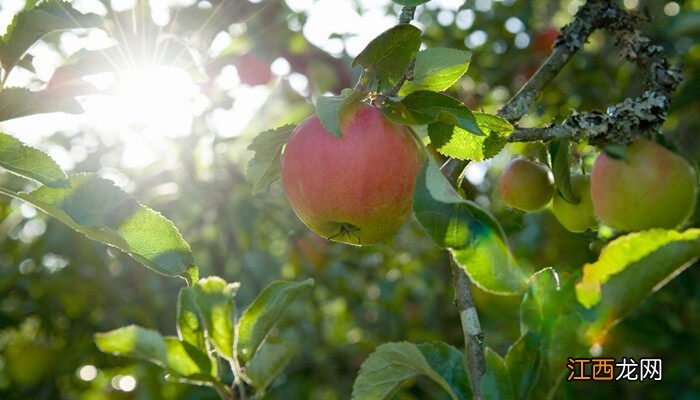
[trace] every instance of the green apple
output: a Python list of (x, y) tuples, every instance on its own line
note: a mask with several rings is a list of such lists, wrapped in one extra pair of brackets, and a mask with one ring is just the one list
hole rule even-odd
[(359, 245), (372, 244), (392, 236), (404, 224), (412, 209), (412, 199), (416, 178), (422, 164), (422, 153), (408, 128), (391, 122), (384, 117), (378, 108), (365, 103), (359, 103), (346, 110), (340, 119), (342, 138), (334, 136), (325, 129), (317, 114), (307, 118), (293, 131), (284, 149), (281, 174), (285, 193), (292, 207), (301, 220), (312, 230), (327, 239)]
[(529, 212), (539, 210), (545, 207), (552, 198), (555, 189), (553, 177), (551, 171), (547, 166), (521, 158), (517, 158), (510, 161), (501, 174), (499, 181), (499, 187), (501, 195), (505, 203), (509, 206), (520, 210)]
[(595, 213), (604, 224), (622, 231), (635, 231), (656, 228), (674, 229), (687, 220), (694, 210), (697, 194), (698, 180), (695, 170), (685, 159), (662, 146), (648, 140), (639, 140), (627, 146), (623, 156), (619, 159), (603, 152), (596, 158), (591, 175), (591, 191)]
[(583, 232), (598, 226), (591, 196), (590, 177), (585, 175), (576, 175), (571, 176), (571, 184), (574, 195), (579, 199), (579, 203), (573, 204), (568, 202), (563, 198), (559, 192), (555, 193), (552, 203), (552, 212), (560, 223), (568, 230), (572, 232)]

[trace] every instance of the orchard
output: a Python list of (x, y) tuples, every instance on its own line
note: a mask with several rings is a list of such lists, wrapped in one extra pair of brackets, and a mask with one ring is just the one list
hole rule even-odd
[(365, 400), (390, 399), (695, 399), (700, 392), (698, 351), (700, 347), (700, 227), (698, 162), (700, 158), (700, 4), (696, 1), (532, 0), (192, 0), (186, 1), (22, 0), (0, 2), (0, 391), (0, 399), (342, 399)]

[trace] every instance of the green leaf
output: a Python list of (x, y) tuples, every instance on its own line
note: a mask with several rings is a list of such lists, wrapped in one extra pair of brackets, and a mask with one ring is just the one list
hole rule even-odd
[(63, 170), (44, 152), (33, 147), (27, 146), (17, 139), (9, 135), (0, 132), (0, 166), (17, 175), (34, 180), (47, 186), (55, 188), (68, 187), (68, 178)]
[(532, 275), (528, 289), (523, 297), (520, 308), (520, 315), (521, 335), (531, 331), (545, 335), (551, 331), (552, 324), (558, 316), (570, 314), (576, 310), (577, 304), (575, 296), (573, 279), (560, 277), (553, 268), (545, 268)]
[(101, 18), (95, 14), (83, 14), (75, 10), (70, 3), (58, 0), (48, 0), (40, 3), (35, 8), (29, 8), (19, 12), (8, 27), (4, 36), (0, 37), (0, 64), (7, 75), (17, 64), (24, 53), (38, 40), (51, 31), (95, 27), (101, 23)]
[(370, 42), (358, 55), (352, 62), (352, 66), (361, 65), (365, 71), (381, 82), (394, 84), (402, 78), (419, 49), (421, 42), (421, 30), (414, 26), (409, 24), (401, 24), (393, 27), (384, 32)]
[(341, 119), (345, 112), (350, 106), (358, 103), (366, 98), (369, 92), (364, 91), (358, 91), (351, 89), (344, 89), (340, 96), (322, 96), (317, 101), (316, 110), (325, 129), (336, 137), (342, 137), (341, 124)]
[(140, 204), (110, 181), (91, 174), (78, 174), (69, 178), (70, 189), (41, 187), (31, 192), (18, 193), (17, 197), (37, 207), (70, 227), (92, 239), (120, 249), (150, 269), (167, 276), (181, 276), (191, 281), (196, 280), (196, 270), (192, 253), (189, 246), (172, 223), (160, 214)]
[(239, 320), (237, 328), (238, 336), (237, 348), (239, 358), (245, 361), (250, 360), (264, 341), (270, 331), (289, 305), (302, 293), (314, 285), (313, 278), (301, 282), (275, 281), (265, 288), (245, 311)]
[(132, 325), (108, 332), (95, 334), (94, 339), (96, 344), (100, 351), (117, 355), (139, 358), (153, 363), (163, 368), (167, 368), (168, 362), (168, 351), (164, 340), (159, 332)]
[(450, 248), (456, 261), (467, 273), (475, 284), (485, 290), (495, 294), (515, 294), (524, 290), (527, 284), (526, 274), (517, 266), (507, 245), (505, 236), (499, 224), (490, 214), (475, 203), (461, 198), (441, 172), (434, 160), (428, 159), (419, 173), (413, 200), (414, 214), (423, 227), (438, 245)]
[(483, 113), (473, 113), (476, 123), (484, 134), (483, 136), (474, 135), (458, 127), (442, 122), (438, 122), (428, 125), (428, 134), (433, 145), (441, 154), (458, 159), (479, 161), (493, 157), (501, 151), (507, 142), (507, 137), (514, 129), (511, 124), (497, 116)]
[(246, 368), (246, 374), (247, 376), (258, 393), (263, 393), (267, 388), (288, 364), (295, 353), (294, 347), (288, 344), (282, 343), (268, 343), (261, 347), (255, 355), (249, 362)]
[(167, 360), (168, 370), (172, 373), (190, 380), (194, 380), (206, 382), (218, 382), (218, 364), (210, 359), (204, 352), (188, 343), (182, 342), (175, 337), (164, 337), (167, 353)]
[(192, 345), (199, 349), (206, 350), (205, 346), (204, 327), (200, 319), (197, 303), (196, 291), (191, 287), (180, 289), (178, 296), (177, 313), (177, 330), (179, 339)]
[(391, 0), (395, 3), (404, 6), (415, 6), (419, 5), (424, 4), (430, 1), (431, 0)]
[(573, 191), (571, 183), (571, 179), (569, 153), (569, 143), (568, 139), (557, 139), (549, 142), (549, 150), (552, 161), (552, 171), (556, 187), (559, 193), (561, 193), (563, 199), (572, 204), (578, 204), (580, 200)]
[(57, 98), (49, 98), (44, 91), (33, 91), (23, 88), (12, 87), (0, 89), (0, 121), (3, 121), (30, 115), (36, 114), (58, 112), (63, 112), (75, 114), (83, 112), (82, 108), (74, 99), (69, 97)]
[(587, 308), (593, 308), (595, 319), (588, 330), (587, 335), (590, 342), (598, 342), (602, 336), (624, 316), (639, 305), (645, 298), (687, 267), (700, 256), (700, 229), (689, 229), (683, 232), (671, 230), (655, 229), (647, 231), (632, 233), (612, 241), (604, 248), (596, 262), (584, 265), (582, 279), (576, 286), (576, 296), (579, 302)]
[(404, 86), (400, 89), (399, 95), (404, 96), (412, 92), (421, 90), (438, 91), (446, 90), (461, 78), (461, 77), (468, 69), (472, 53), (468, 51), (448, 48), (431, 48), (419, 52), (416, 57), (416, 61), (413, 71), (413, 79), (406, 82)]
[[(355, 400), (375, 400), (391, 398), (396, 392), (404, 381), (422, 375), (428, 377), (444, 389), (452, 399), (467, 399), (458, 395), (447, 380), (435, 370), (431, 364), (439, 364), (446, 362), (450, 365), (458, 365), (457, 356), (452, 350), (436, 348), (430, 344), (420, 345), (422, 348), (414, 344), (406, 342), (381, 344), (362, 365), (358, 376), (354, 384), (351, 398)], [(456, 378), (452, 374), (459, 371), (446, 371), (444, 364), (440, 370), (449, 373), (448, 377), (452, 379)], [(462, 380), (461, 385), (467, 380), (466, 374), (457, 378)], [(448, 358), (446, 360), (437, 360), (441, 353)], [(460, 394), (464, 393), (463, 386), (460, 386)], [(426, 353), (431, 360), (430, 363), (426, 357)]]
[(505, 364), (514, 385), (514, 398), (524, 400), (528, 398), (528, 394), (537, 380), (540, 373), (540, 359), (539, 355), (540, 339), (534, 332), (528, 332), (519, 338), (509, 349), (505, 358)]
[[(238, 283), (229, 283), (218, 277), (210, 277), (199, 280), (193, 287), (182, 289), (182, 291), (190, 291), (191, 295), (185, 295), (184, 300), (194, 300), (194, 305), (187, 304), (186, 313), (191, 313), (193, 307), (199, 317), (198, 322), (201, 322), (201, 326), (204, 330), (204, 336), (208, 339), (220, 356), (229, 360), (233, 360), (234, 332), (233, 318), (235, 313), (234, 297), (238, 287)], [(199, 339), (199, 332), (190, 316), (179, 314), (183, 317), (188, 317), (189, 324), (184, 328), (187, 336), (183, 336), (183, 340), (194, 341), (193, 346)]]
[(487, 347), (485, 350), (486, 366), (486, 371), (482, 378), (481, 385), (482, 398), (485, 400), (514, 400), (513, 384), (507, 368), (503, 359), (498, 354)]
[(468, 384), (468, 375), (466, 370), (464, 357), (461, 351), (452, 346), (439, 342), (425, 343), (417, 345), (423, 356), (432, 369), (446, 381), (458, 399), (472, 399), (471, 389)]
[(383, 104), (382, 113), (391, 120), (404, 125), (425, 125), (440, 122), (459, 127), (472, 134), (482, 136), (484, 135), (477, 123), (474, 115), (461, 101), (444, 94), (425, 90), (421, 90), (409, 94), (404, 98), (397, 100), (389, 98)]
[(249, 162), (246, 171), (247, 178), (253, 185), (253, 192), (258, 193), (264, 191), (273, 182), (279, 178), (281, 167), (282, 150), (288, 139), (296, 125), (285, 125), (278, 128), (265, 131), (255, 137), (247, 149), (255, 152), (254, 156)]

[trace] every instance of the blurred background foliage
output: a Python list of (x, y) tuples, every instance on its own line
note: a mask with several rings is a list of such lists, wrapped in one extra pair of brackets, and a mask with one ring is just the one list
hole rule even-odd
[[(416, 342), (441, 340), (462, 348), (460, 322), (452, 302), (450, 267), (445, 253), (437, 250), (415, 222), (408, 223), (392, 241), (363, 249), (324, 241), (305, 228), (290, 209), (277, 182), (263, 195), (253, 195), (243, 173), (250, 154), (245, 148), (259, 131), (299, 121), (311, 113), (314, 98), (353, 85), (360, 71), (348, 69), (351, 60), (373, 36), (396, 23), (399, 8), (385, 1), (337, 0), (213, 0), (143, 1), (75, 0), (76, 9), (101, 13), (106, 21), (101, 29), (50, 34), (32, 49), (34, 73), (28, 69), (13, 72), (9, 83), (43, 89), (57, 68), (82, 48), (116, 41), (125, 66), (173, 65), (187, 72), (189, 91), (185, 109), (145, 109), (164, 113), (165, 125), (125, 117), (116, 105), (96, 113), (89, 96), (83, 97), (85, 116), (34, 116), (3, 123), (1, 128), (43, 148), (71, 172), (98, 171), (174, 222), (192, 247), (202, 276), (216, 275), (242, 284), (237, 298), (241, 309), (272, 279), (316, 279), (312, 294), (291, 308), (273, 336), (296, 342), (299, 354), (265, 397), (271, 399), (347, 399), (360, 364), (380, 343), (405, 340)], [(146, 363), (102, 354), (93, 343), (92, 334), (133, 323), (174, 335), (176, 293), (185, 282), (156, 275), (119, 252), (94, 243), (19, 201), (0, 200), (0, 399), (215, 399), (214, 391), (165, 382), (159, 369)], [(424, 45), (472, 49), (474, 53), (468, 74), (451, 92), (472, 108), (495, 112), (530, 77), (548, 54), (557, 29), (569, 22), (582, 0), (434, 0), (418, 10), (414, 23), (424, 30)], [(653, 296), (612, 332), (598, 353), (609, 357), (663, 358), (663, 382), (562, 383), (558, 398), (700, 399), (700, 270), (692, 267)], [(493, 183), (512, 154), (539, 155), (541, 144), (515, 144), (490, 161), (469, 165), (466, 194), (491, 210), (504, 225), (516, 255), (528, 269), (550, 266), (574, 275), (601, 250), (606, 234), (572, 234), (562, 228), (548, 210), (527, 215), (505, 208)], [(624, 8), (646, 10), (653, 18), (643, 32), (665, 48), (672, 62), (683, 62), (684, 79), (666, 125), (667, 139), (696, 164), (700, 157), (700, 1), (624, 0)], [(533, 127), (564, 119), (572, 110), (603, 109), (642, 90), (635, 66), (621, 61), (606, 32), (598, 32), (553, 82), (520, 124)], [(503, 354), (518, 335), (517, 297), (496, 297), (477, 290), (475, 295), (488, 345)], [(400, 399), (440, 398), (434, 385), (419, 379), (396, 396)], [(18, 0), (0, 3), (0, 21), (4, 24), (26, 4)], [(573, 149), (582, 169), (590, 168), (594, 150), (584, 144)], [(27, 183), (2, 173), (2, 186), (28, 189)]]

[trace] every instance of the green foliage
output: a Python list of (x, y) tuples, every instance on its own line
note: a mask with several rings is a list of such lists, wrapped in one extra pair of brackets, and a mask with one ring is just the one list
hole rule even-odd
[(68, 184), (68, 178), (63, 170), (44, 152), (33, 147), (27, 146), (17, 139), (4, 133), (0, 133), (0, 166), (16, 174), (36, 181), (53, 188), (65, 188)]
[(459, 127), (475, 135), (484, 135), (476, 121), (472, 112), (460, 101), (447, 95), (431, 91), (421, 90), (409, 94), (405, 97), (397, 100), (387, 99), (382, 108), (383, 115), (397, 123), (408, 125), (426, 125), (438, 122), (442, 122)]
[(452, 187), (433, 160), (427, 160), (417, 178), (414, 199), (414, 211), (418, 220), (438, 245), (450, 248), (455, 260), (468, 274), (474, 283), (484, 290), (498, 294), (515, 294), (525, 289), (527, 282), (527, 275), (516, 264), (506, 242), (500, 227), (493, 217), (475, 203), (462, 198)]
[(431, 123), (428, 127), (428, 133), (431, 143), (441, 154), (458, 159), (479, 161), (493, 157), (501, 151), (507, 142), (507, 138), (514, 129), (512, 125), (498, 116), (478, 112), (473, 114), (476, 123), (483, 135), (475, 135), (457, 126), (453, 126), (443, 122)]
[(284, 126), (266, 131), (261, 133), (255, 137), (248, 147), (248, 150), (254, 151), (255, 155), (249, 162), (246, 172), (248, 179), (253, 184), (253, 190), (256, 194), (267, 189), (270, 184), (279, 178), (281, 167), (282, 150), (284, 146), (296, 125), (284, 125)]
[(571, 183), (569, 148), (569, 143), (567, 139), (557, 139), (550, 142), (548, 147), (552, 162), (552, 173), (554, 177), (555, 184), (559, 193), (561, 193), (563, 199), (572, 204), (577, 204), (581, 201), (576, 195), (573, 190)]
[(637, 306), (651, 293), (687, 267), (700, 256), (700, 229), (691, 229), (681, 232), (669, 230), (655, 229), (626, 235), (615, 240), (605, 247), (597, 261), (584, 266), (582, 279), (576, 286), (576, 296), (579, 302), (588, 308), (593, 308), (596, 318), (586, 332), (590, 342), (595, 342), (623, 317)]
[(83, 14), (73, 9), (70, 3), (59, 0), (42, 1), (36, 7), (25, 9), (16, 15), (4, 35), (0, 39), (0, 64), (5, 72), (5, 76), (11, 71), (31, 45), (51, 31), (79, 28), (87, 28), (96, 26), (101, 23), (101, 18), (94, 14)]
[(415, 6), (419, 5), (424, 4), (430, 1), (431, 0), (391, 0), (395, 3), (404, 6)]
[(265, 346), (261, 347), (247, 365), (246, 372), (247, 377), (258, 392), (264, 392), (274, 380), (286, 367), (296, 353), (295, 349), (291, 344), (283, 343), (267, 343)]
[(530, 391), (538, 378), (540, 371), (540, 356), (539, 351), (540, 339), (534, 332), (527, 332), (518, 339), (509, 349), (505, 358), (505, 365), (513, 384), (514, 393), (513, 399), (527, 399)]
[(467, 379), (463, 356), (457, 349), (441, 343), (416, 345), (408, 342), (382, 344), (376, 349), (363, 364), (353, 387), (352, 399), (362, 400), (367, 399), (385, 399), (392, 398), (402, 383), (409, 379), (419, 376), (425, 376), (431, 379), (447, 392), (452, 400), (462, 399), (466, 400), (469, 392), (464, 386)]
[(104, 352), (118, 355), (139, 358), (153, 363), (163, 368), (168, 367), (168, 349), (162, 336), (156, 331), (132, 325), (104, 333), (99, 333), (95, 335), (95, 342), (99, 349)]
[(364, 91), (358, 91), (351, 89), (344, 89), (339, 96), (321, 96), (317, 101), (316, 110), (325, 129), (336, 137), (342, 137), (341, 120), (344, 113), (350, 106), (363, 100), (368, 96), (368, 92)]
[(18, 198), (32, 204), (70, 227), (92, 239), (120, 249), (147, 267), (161, 274), (171, 276), (181, 276), (191, 281), (196, 281), (196, 269), (190, 248), (173, 224), (160, 214), (140, 204), (108, 180), (89, 174), (81, 174), (70, 177), (70, 188), (59, 188), (41, 187), (31, 192), (17, 194)]
[(49, 98), (45, 92), (41, 91), (31, 91), (24, 88), (9, 87), (7, 88), (0, 88), (0, 121), (3, 121), (35, 114), (56, 112), (77, 113), (84, 111), (74, 98)]
[(482, 396), (484, 400), (514, 400), (513, 384), (509, 372), (503, 359), (494, 351), (487, 347), (485, 350), (486, 364), (486, 372), (482, 378), (481, 387)]
[(359, 65), (371, 76), (381, 82), (393, 85), (399, 81), (403, 75), (420, 48), (421, 40), (421, 31), (413, 25), (407, 24), (401, 24), (389, 29), (371, 41), (357, 56), (352, 63), (352, 67)]
[(422, 90), (435, 91), (443, 91), (449, 88), (458, 81), (467, 70), (471, 59), (472, 53), (468, 51), (448, 48), (430, 48), (419, 52), (416, 57), (413, 72), (413, 79), (406, 82), (400, 90), (399, 95), (404, 96), (410, 93)]
[(277, 281), (272, 283), (260, 293), (253, 303), (246, 309), (238, 322), (237, 329), (238, 336), (237, 347), (238, 356), (243, 360), (250, 360), (255, 354), (263, 343), (272, 328), (287, 308), (300, 294), (309, 289), (314, 285), (313, 279), (308, 279), (302, 282), (291, 282)]

